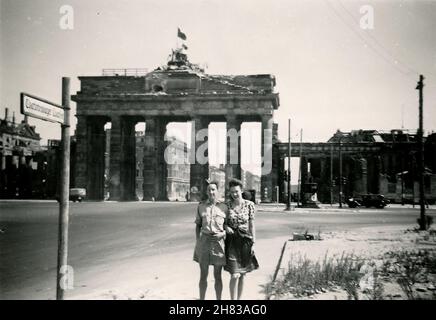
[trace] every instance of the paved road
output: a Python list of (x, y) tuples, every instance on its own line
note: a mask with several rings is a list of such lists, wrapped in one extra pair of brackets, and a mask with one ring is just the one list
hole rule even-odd
[[(71, 203), (69, 262), (78, 274), (84, 274), (90, 270), (101, 269), (109, 273), (113, 264), (128, 259), (132, 261), (156, 258), (163, 254), (170, 254), (192, 249), (194, 245), (194, 219), (196, 204), (191, 203), (99, 202), (87, 202), (83, 203)], [(0, 299), (46, 299), (54, 296), (56, 268), (58, 206), (56, 202), (20, 201), (0, 201), (0, 280)], [(399, 208), (348, 210), (320, 210), (284, 212), (272, 206), (263, 208), (272, 212), (259, 210), (256, 223), (258, 239), (268, 239), (285, 236), (297, 231), (324, 232), (376, 225), (414, 225), (419, 214), (419, 209)], [(434, 216), (436, 210), (432, 209), (428, 212)]]

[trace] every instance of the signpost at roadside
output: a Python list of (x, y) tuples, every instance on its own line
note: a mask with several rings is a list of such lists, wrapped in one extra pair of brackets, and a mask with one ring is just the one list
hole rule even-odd
[(47, 121), (61, 123), (59, 124), (64, 124), (65, 119), (64, 118), (64, 108), (61, 106), (38, 97), (25, 93), (21, 93), (21, 113), (25, 115)]
[(69, 195), (70, 173), (70, 78), (62, 77), (62, 106), (38, 97), (25, 93), (21, 93), (21, 113), (25, 115), (43, 120), (61, 124), (62, 134), (61, 140), (62, 160), (60, 183), (59, 216), (57, 274), (56, 298), (61, 301), (64, 297), (64, 291), (70, 287), (67, 258), (68, 258), (68, 235), (69, 213)]

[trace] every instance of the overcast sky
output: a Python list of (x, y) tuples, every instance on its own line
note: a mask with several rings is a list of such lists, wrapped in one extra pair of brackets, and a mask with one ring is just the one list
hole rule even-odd
[[(3, 119), (5, 106), (15, 112), (19, 121), (19, 93), (23, 91), (60, 103), (61, 99), (61, 76), (72, 77), (72, 94), (79, 89), (78, 75), (101, 75), (102, 68), (147, 68), (151, 70), (165, 63), (168, 55), (177, 42), (176, 32), (178, 25), (187, 36), (188, 54), (191, 62), (208, 64), (207, 74), (273, 74), (276, 78), (281, 104), (274, 119), (279, 125), (279, 138), (286, 142), (288, 117), (292, 119), (292, 139), (298, 142), (300, 127), (304, 130), (303, 141), (325, 141), (338, 129), (345, 131), (356, 129), (416, 129), (418, 125), (418, 103), (416, 85), (420, 72), (425, 76), (424, 100), (425, 132), (436, 130), (436, 1), (353, 1), (327, 0), (299, 1), (281, 0), (269, 1), (251, 0), (211, 1), (189, 0), (170, 1), (166, 0), (61, 0), (1, 0), (0, 42), (1, 46), (0, 112)], [(31, 119), (43, 138), (60, 138), (60, 130), (57, 125)], [(59, 11), (62, 5), (71, 5), (74, 11), (74, 30), (62, 30), (59, 22), (63, 15)], [(374, 14), (373, 28), (363, 29), (361, 23), (362, 17), (368, 17), (368, 11), (360, 12), (363, 5), (369, 5)]]

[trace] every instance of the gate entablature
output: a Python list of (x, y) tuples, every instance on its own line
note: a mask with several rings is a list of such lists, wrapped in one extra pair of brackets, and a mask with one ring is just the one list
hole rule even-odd
[[(86, 95), (106, 95), (110, 96), (116, 94), (170, 95), (174, 96), (181, 95), (228, 95), (274, 95), (279, 96), (274, 92), (275, 78), (271, 75), (265, 74), (241, 76), (243, 75), (232, 76), (212, 75), (190, 71), (182, 70), (184, 71), (154, 71), (144, 76), (83, 76), (79, 77), (81, 84), (81, 90), (76, 93), (78, 97)], [(277, 102), (275, 108), (279, 107)]]

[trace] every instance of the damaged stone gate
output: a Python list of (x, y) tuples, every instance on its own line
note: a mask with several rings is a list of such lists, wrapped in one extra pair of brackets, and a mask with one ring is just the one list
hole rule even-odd
[[(272, 146), (273, 112), (279, 107), (279, 95), (274, 92), (275, 78), (270, 74), (240, 76), (208, 75), (197, 65), (190, 63), (185, 55), (175, 49), (167, 65), (142, 75), (113, 74), (109, 75), (79, 77), (81, 88), (71, 99), (77, 103), (77, 121), (76, 137), (77, 141), (75, 177), (76, 187), (86, 188), (89, 199), (104, 200), (104, 182), (105, 124), (111, 122), (109, 178), (110, 200), (135, 200), (135, 125), (140, 122), (146, 122), (145, 143), (143, 157), (143, 199), (167, 200), (165, 179), (167, 172), (164, 159), (165, 143), (164, 139), (167, 123), (192, 121), (193, 127), (191, 149), (196, 150), (208, 140), (192, 140), (199, 130), (208, 128), (209, 122), (226, 122), (227, 130), (234, 129), (240, 132), (242, 122), (262, 122), (262, 159), (272, 162)], [(195, 157), (195, 162), (191, 162), (190, 179), (191, 190), (198, 190), (197, 198), (191, 196), (191, 200), (198, 200), (198, 196), (204, 193), (208, 176), (208, 163), (200, 164)], [(262, 201), (270, 202), (277, 177), (272, 171), (261, 175)], [(241, 145), (238, 143), (238, 150), (233, 150), (227, 137), (226, 181), (233, 177), (240, 178), (241, 170), (239, 155), (237, 164), (230, 164), (229, 158), (231, 152), (241, 152)]]

